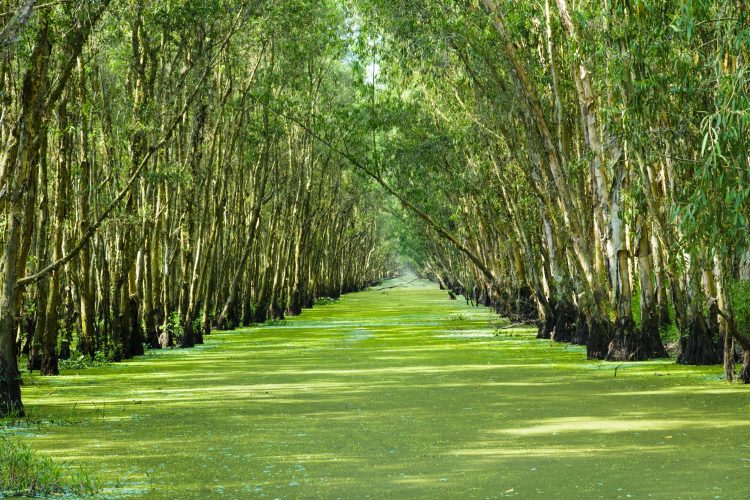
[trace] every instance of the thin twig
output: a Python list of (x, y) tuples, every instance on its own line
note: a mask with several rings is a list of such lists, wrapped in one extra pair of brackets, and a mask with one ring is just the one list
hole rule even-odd
[(374, 289), (377, 290), (386, 290), (399, 287), (408, 285), (419, 279), (418, 276), (410, 281), (405, 283), (401, 283), (391, 286)]

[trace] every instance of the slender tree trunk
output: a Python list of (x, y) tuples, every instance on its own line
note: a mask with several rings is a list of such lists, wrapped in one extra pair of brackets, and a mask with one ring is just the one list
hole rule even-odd
[[(91, 259), (90, 244), (88, 241), (81, 250), (79, 260), (78, 294), (80, 302), (81, 330), (77, 348), (80, 353), (92, 357), (98, 348), (97, 343), (97, 334), (95, 324), (95, 316), (93, 290), (93, 278), (91, 268)], [(80, 131), (80, 177), (78, 201), (79, 218), (78, 227), (79, 236), (86, 234), (89, 228), (89, 203), (91, 180), (91, 170), (89, 160), (88, 120), (84, 109), (87, 101), (85, 75), (83, 60), (79, 57), (78, 61), (79, 83), (79, 103), (81, 124)]]
[(181, 228), (182, 266), (182, 276), (180, 296), (180, 310), (183, 335), (180, 347), (187, 348), (194, 346), (196, 338), (194, 326), (195, 312), (195, 290), (197, 279), (196, 261), (197, 259), (194, 241), (195, 234), (195, 222), (192, 208), (195, 203), (196, 185), (199, 181), (198, 177), (202, 156), (202, 146), (207, 107), (202, 104), (196, 116), (191, 138), (190, 159), (192, 178), (189, 189), (187, 189), (182, 212), (183, 216)]
[(6, 174), (6, 183), (10, 183), (7, 196), (8, 222), (6, 229), (3, 263), (4, 274), (0, 296), (0, 417), (14, 413), (22, 416), (24, 411), (21, 399), (20, 384), (17, 362), (15, 319), (17, 315), (17, 277), (25, 271), (19, 268), (18, 260), (21, 241), (21, 234), (25, 213), (29, 205), (34, 206), (36, 200), (28, 200), (27, 194), (33, 188), (30, 184), (33, 179), (33, 141), (38, 135), (41, 127), (43, 99), (46, 89), (48, 60), (52, 45), (48, 37), (49, 29), (49, 20), (46, 13), (41, 16), (40, 25), (28, 68), (23, 82), (21, 115), (14, 132), (14, 140), (7, 164), (12, 166), (13, 170)]
[[(47, 134), (44, 134), (40, 157), (40, 195), (39, 218), (37, 228), (37, 240), (36, 255), (37, 263), (40, 265), (48, 260), (48, 237), (46, 233), (48, 221), (49, 206), (47, 187), (48, 180), (47, 143)], [(49, 282), (46, 278), (37, 283), (35, 306), (36, 304), (36, 315), (35, 328), (27, 359), (27, 370), (32, 371), (41, 369), (41, 364), (44, 334), (46, 326), (46, 307), (49, 290)]]
[[(62, 132), (61, 144), (60, 148), (56, 184), (55, 216), (53, 237), (54, 251), (53, 260), (57, 261), (63, 257), (63, 242), (66, 211), (66, 188), (69, 182), (68, 167), (72, 149), (72, 139), (68, 126), (68, 119), (67, 100), (63, 99), (59, 106), (58, 115), (59, 128)], [(44, 336), (44, 346), (41, 367), (42, 375), (59, 375), (57, 346), (58, 320), (61, 291), (60, 287), (61, 279), (64, 269), (60, 268), (52, 272), (50, 280), (46, 317), (46, 326)]]
[(682, 364), (695, 365), (708, 365), (720, 363), (720, 357), (716, 350), (716, 344), (710, 327), (703, 310), (706, 297), (701, 287), (701, 272), (700, 265), (695, 255), (691, 255), (688, 272), (689, 302), (687, 308), (686, 323), (680, 333), (680, 340), (677, 361)]
[(250, 219), (248, 223), (249, 231), (239, 263), (238, 268), (230, 285), (228, 296), (217, 322), (217, 328), (223, 330), (233, 328), (237, 325), (238, 321), (237, 303), (240, 281), (245, 269), (244, 269), (251, 252), (256, 233), (261, 221), (261, 211), (267, 182), (269, 175), (269, 160), (271, 140), (269, 125), (268, 107), (264, 107), (263, 115), (264, 131), (264, 143), (261, 158), (259, 177), (256, 188), (255, 187), (253, 206)]

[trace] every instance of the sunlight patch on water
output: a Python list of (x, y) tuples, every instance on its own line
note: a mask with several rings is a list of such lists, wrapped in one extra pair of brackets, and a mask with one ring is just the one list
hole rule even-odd
[[(527, 435), (554, 435), (567, 432), (608, 433), (652, 431), (660, 431), (695, 428), (703, 428), (706, 423), (683, 419), (634, 419), (600, 418), (589, 416), (582, 417), (547, 419), (536, 425), (520, 428), (492, 430), (491, 433), (522, 436)], [(713, 420), (711, 425), (717, 428), (750, 427), (750, 421), (739, 421)]]

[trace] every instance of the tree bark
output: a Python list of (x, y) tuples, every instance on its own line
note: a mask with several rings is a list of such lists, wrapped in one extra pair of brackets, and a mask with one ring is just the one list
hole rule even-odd
[(51, 45), (49, 38), (49, 20), (46, 14), (41, 16), (39, 29), (23, 84), (22, 97), (22, 111), (14, 131), (13, 143), (7, 164), (12, 168), (5, 176), (9, 185), (7, 202), (9, 223), (6, 229), (6, 240), (3, 257), (4, 273), (0, 298), (0, 417), (14, 414), (23, 415), (24, 411), (21, 397), (15, 340), (15, 322), (17, 315), (17, 277), (25, 271), (19, 268), (18, 260), (21, 241), (21, 234), (25, 213), (29, 205), (34, 206), (35, 200), (28, 200), (26, 195), (34, 188), (30, 185), (33, 177), (32, 170), (37, 167), (32, 164), (34, 140), (38, 137), (43, 115), (43, 100), (47, 85), (47, 71)]

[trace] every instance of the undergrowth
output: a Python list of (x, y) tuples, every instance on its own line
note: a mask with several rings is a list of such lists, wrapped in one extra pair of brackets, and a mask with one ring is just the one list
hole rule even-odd
[(315, 305), (328, 305), (333, 304), (339, 302), (339, 299), (335, 299), (330, 297), (320, 297), (315, 300)]
[(82, 468), (72, 472), (67, 471), (47, 457), (37, 455), (31, 448), (14, 440), (3, 437), (0, 441), (0, 496), (36, 496), (69, 495), (79, 496), (88, 495), (94, 495), (100, 490), (97, 481), (93, 478)]
[(455, 314), (450, 314), (447, 319), (448, 321), (459, 322), (467, 321), (469, 319), (467, 315), (463, 313), (453, 313)]
[(750, 281), (737, 281), (732, 284), (732, 295), (736, 324), (739, 332), (746, 335), (750, 335)]
[(59, 369), (80, 369), (110, 365), (112, 363), (102, 351), (98, 351), (94, 354), (93, 358), (83, 354), (76, 355), (66, 360), (59, 360)]
[[(739, 280), (731, 283), (731, 292), (736, 323), (739, 332), (750, 336), (750, 281), (745, 281)], [(676, 325), (674, 307), (670, 301), (668, 306), (671, 324), (661, 326), (661, 337), (663, 342), (668, 343), (674, 343), (678, 341), (680, 337), (680, 333)], [(632, 308), (633, 318), (636, 324), (640, 325), (640, 294), (637, 285), (632, 298)]]

